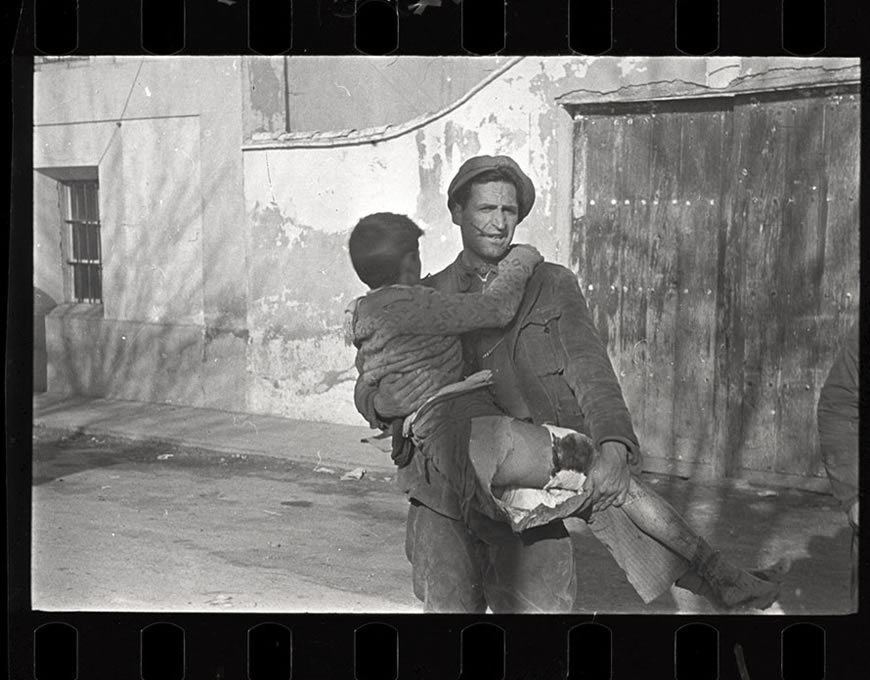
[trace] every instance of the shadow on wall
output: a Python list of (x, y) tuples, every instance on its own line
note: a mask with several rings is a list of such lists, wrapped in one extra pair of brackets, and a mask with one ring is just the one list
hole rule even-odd
[[(344, 308), (365, 289), (353, 273), (346, 247), (348, 233), (329, 233), (293, 222), (275, 206), (256, 207), (248, 219), (249, 239), (242, 254), (226, 250), (244, 246), (243, 240), (226, 238), (225, 230), (239, 226), (200, 220), (199, 200), (192, 201), (190, 187), (179, 186), (176, 174), (153, 172), (146, 189), (149, 197), (159, 197), (159, 209), (148, 215), (127, 213), (125, 224), (114, 226), (106, 253), (104, 292), (108, 310), (119, 309), (122, 319), (103, 317), (98, 307), (63, 305), (48, 315), (48, 388), (53, 392), (136, 401), (174, 404), (360, 424), (352, 399), (355, 374), (353, 348), (346, 345), (343, 336)], [(226, 186), (230, 163), (213, 173), (203, 173), (202, 199), (207, 200)], [(130, 258), (128, 266), (119, 268), (113, 258)], [(203, 303), (204, 325), (195, 316)], [(238, 266), (226, 264), (237, 256)]]
[(33, 351), (33, 392), (45, 392), (47, 388), (47, 361), (45, 316), (57, 306), (57, 302), (49, 295), (38, 287), (34, 287), (34, 304)]
[[(196, 186), (179, 181), (176, 173), (151, 169), (136, 191), (147, 192), (143, 204), (153, 204), (154, 211), (147, 214), (126, 214), (124, 223), (104, 225), (109, 237), (104, 240), (103, 298), (126, 319), (105, 318), (99, 306), (63, 305), (48, 315), (45, 347), (48, 357), (48, 388), (53, 392), (149, 402), (175, 403), (242, 410), (245, 394), (243, 381), (247, 334), (243, 303), (244, 280), (236, 281), (234, 286), (225, 286), (209, 310), (203, 310), (204, 285), (222, 273), (220, 254), (210, 245), (223, 242), (222, 234), (211, 231), (238, 227), (204, 222), (201, 203), (223, 190), (233, 166), (227, 162)], [(203, 325), (202, 319), (219, 319), (220, 330)], [(233, 339), (228, 348), (224, 335)], [(220, 352), (211, 351), (211, 345), (219, 346)]]

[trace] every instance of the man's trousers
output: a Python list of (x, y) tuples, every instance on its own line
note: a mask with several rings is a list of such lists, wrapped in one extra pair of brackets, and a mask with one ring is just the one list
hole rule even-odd
[(412, 565), (414, 594), (424, 603), (424, 611), (432, 613), (484, 613), (488, 607), (493, 613), (567, 613), (572, 610), (576, 596), (575, 564), (571, 539), (563, 523), (558, 521), (515, 535), (506, 523), (495, 521), (475, 511), (468, 524), (446, 517), (413, 500), (408, 513), (406, 540), (406, 554)]

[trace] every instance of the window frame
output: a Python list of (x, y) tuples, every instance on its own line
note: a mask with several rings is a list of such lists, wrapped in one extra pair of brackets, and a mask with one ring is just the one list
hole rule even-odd
[(62, 230), (63, 254), (68, 284), (68, 299), (77, 304), (101, 305), (103, 301), (102, 288), (102, 258), (101, 227), (99, 207), (99, 181), (95, 179), (65, 179), (58, 181), (59, 186)]

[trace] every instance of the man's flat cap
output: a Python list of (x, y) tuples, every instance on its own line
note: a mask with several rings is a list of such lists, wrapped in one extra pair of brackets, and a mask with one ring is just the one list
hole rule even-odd
[(464, 162), (448, 187), (448, 208), (452, 205), (454, 193), (461, 187), (467, 184), (483, 173), (492, 170), (500, 170), (508, 174), (513, 180), (516, 188), (519, 213), (519, 221), (523, 220), (531, 210), (535, 200), (535, 189), (531, 180), (520, 168), (514, 160), (506, 156), (491, 156), (483, 155), (471, 158)]

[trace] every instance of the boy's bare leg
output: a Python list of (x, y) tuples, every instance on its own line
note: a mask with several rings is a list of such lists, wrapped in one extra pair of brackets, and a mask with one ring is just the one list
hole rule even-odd
[(690, 562), (695, 558), (700, 538), (694, 530), (668, 502), (633, 476), (630, 483), (628, 501), (622, 506), (636, 526)]
[[(669, 503), (635, 477), (632, 477), (628, 498), (622, 509), (639, 529), (688, 561), (688, 570), (675, 584), (701, 595), (726, 608), (741, 606), (764, 608), (769, 607), (779, 596), (779, 582), (788, 568), (787, 560), (782, 560), (769, 569), (752, 572), (736, 567), (710, 546)], [(580, 434), (569, 434), (557, 441), (558, 455), (561, 464), (580, 465), (592, 455), (592, 440)]]
[(690, 562), (686, 575), (677, 581), (676, 585), (700, 594), (728, 608), (743, 606), (764, 609), (773, 604), (779, 596), (780, 586), (779, 580), (787, 569), (786, 561), (782, 560), (769, 569), (752, 572), (737, 567), (712, 548), (683, 518), (670, 504), (638, 480), (632, 477), (628, 502), (622, 506), (624, 510), (639, 528)]
[[(738, 568), (711, 547), (668, 502), (636, 478), (632, 477), (628, 500), (621, 508), (637, 527), (687, 561), (688, 571), (676, 584), (703, 596), (726, 608), (743, 607), (767, 608), (778, 598), (780, 589), (779, 581), (787, 569), (784, 559), (769, 569), (752, 572)], [(490, 427), (472, 428), (470, 454), (477, 468), (490, 467), (488, 477), (493, 485), (516, 485), (540, 489), (557, 467), (575, 469), (584, 472), (591, 455), (591, 441), (582, 435), (567, 435), (557, 442), (557, 454), (554, 460), (550, 435), (544, 428), (504, 417), (479, 420), (480, 426), (486, 421)]]

